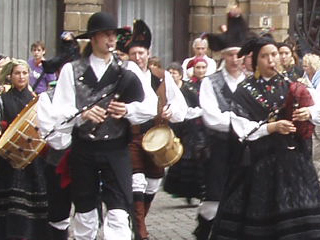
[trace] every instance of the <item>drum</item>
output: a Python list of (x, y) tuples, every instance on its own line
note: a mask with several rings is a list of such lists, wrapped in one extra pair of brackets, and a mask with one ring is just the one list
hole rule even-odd
[(165, 125), (157, 125), (147, 131), (142, 140), (142, 146), (144, 150), (150, 154), (155, 164), (160, 167), (165, 167), (170, 166), (179, 161), (183, 153), (183, 147), (181, 143), (180, 144), (180, 139), (176, 137), (173, 131), (169, 126)]
[(0, 155), (6, 159), (8, 159), (13, 168), (22, 169), (32, 162), (38, 154), (39, 154), (46, 144), (45, 140), (42, 139), (39, 134), (36, 122), (37, 121), (36, 104), (39, 97), (36, 97), (20, 112), (14, 120), (9, 126), (1, 137), (0, 140)]

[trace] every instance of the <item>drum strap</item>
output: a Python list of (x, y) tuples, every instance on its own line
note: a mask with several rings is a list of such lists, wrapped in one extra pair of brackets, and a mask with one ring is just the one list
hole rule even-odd
[(165, 74), (164, 70), (159, 68), (152, 68), (151, 70), (150, 68), (151, 74), (151, 85), (153, 89), (158, 97), (157, 116), (152, 120), (140, 125), (131, 125), (131, 130), (132, 134), (136, 135), (137, 134), (143, 134), (152, 127), (158, 125), (163, 124), (167, 124), (167, 120), (161, 118), (161, 114), (162, 112), (163, 106), (165, 106), (167, 102), (166, 93), (166, 87), (164, 78)]
[[(2, 122), (4, 118), (4, 109), (2, 97), (0, 97), (0, 122), (3, 123)], [(0, 135), (3, 133), (1, 132), (5, 130), (3, 128), (3, 124), (2, 124), (0, 126)]]
[(156, 125), (165, 123), (166, 121), (162, 118), (161, 117), (162, 110), (163, 108), (167, 103), (166, 92), (165, 77), (165, 73), (164, 69), (156, 68), (151, 68), (150, 70), (152, 74), (153, 75), (159, 79), (161, 79), (158, 87), (155, 91), (158, 97), (157, 116), (155, 117), (155, 121)]
[(162, 109), (166, 104), (167, 103), (166, 92), (166, 88), (165, 81), (163, 80), (160, 85), (156, 92), (156, 93), (158, 97), (158, 115), (161, 115)]
[(0, 121), (3, 120), (4, 116), (4, 114), (3, 109), (4, 109), (2, 97), (0, 97)]

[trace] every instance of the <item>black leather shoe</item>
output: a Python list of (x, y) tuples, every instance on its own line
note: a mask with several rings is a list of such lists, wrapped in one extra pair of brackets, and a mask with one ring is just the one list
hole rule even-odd
[(200, 215), (198, 215), (198, 225), (195, 230), (194, 229), (193, 235), (195, 235), (197, 240), (208, 240), (209, 238), (212, 227), (214, 220), (215, 219), (209, 220), (207, 220)]

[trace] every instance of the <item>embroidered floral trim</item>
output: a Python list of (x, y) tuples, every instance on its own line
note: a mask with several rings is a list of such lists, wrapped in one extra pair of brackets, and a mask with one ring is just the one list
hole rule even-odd
[[(262, 86), (264, 86), (263, 90), (262, 88), (263, 93), (262, 93), (261, 94), (256, 87), (252, 86), (250, 82), (244, 81), (246, 82), (242, 82), (242, 87), (248, 91), (254, 98), (255, 100), (261, 104), (264, 108), (268, 108), (272, 110), (273, 111), (279, 110), (280, 105), (278, 107), (276, 103), (270, 103), (263, 95), (264, 92), (266, 94), (274, 94), (277, 87), (280, 87), (284, 85), (284, 82), (280, 79), (276, 78), (272, 79), (271, 78), (267, 84), (266, 85), (266, 80), (262, 78), (257, 79), (259, 80), (255, 80)], [(285, 96), (281, 95), (280, 94), (280, 99), (283, 100)]]

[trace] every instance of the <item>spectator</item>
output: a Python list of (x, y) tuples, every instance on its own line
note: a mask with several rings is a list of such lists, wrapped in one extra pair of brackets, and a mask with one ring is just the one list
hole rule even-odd
[[(208, 65), (207, 69), (206, 76), (210, 75), (216, 71), (216, 63), (214, 59), (210, 58), (206, 55), (208, 47), (208, 41), (205, 39), (197, 38), (193, 41), (193, 45), (192, 45), (194, 53), (194, 56), (189, 58), (185, 59), (182, 64), (183, 72), (183, 80), (185, 80), (189, 79), (191, 75), (190, 73), (188, 74), (187, 68), (187, 64), (193, 59), (196, 57), (202, 57), (207, 61)], [(192, 69), (193, 68), (189, 69), (192, 70)]]
[(320, 79), (320, 58), (318, 55), (309, 53), (303, 57), (303, 66), (304, 72), (303, 77), (309, 80), (315, 89), (317, 89), (319, 85)]
[[(320, 90), (320, 84), (319, 86), (320, 78), (320, 58), (318, 55), (309, 53), (303, 57), (303, 68), (305, 72), (304, 73), (303, 79), (304, 79), (315, 89), (316, 98), (319, 98)], [(319, 181), (320, 179), (320, 127), (315, 125), (315, 129), (312, 138), (312, 156), (314, 165), (316, 169), (318, 176)]]
[(33, 90), (38, 94), (42, 92), (47, 90), (49, 82), (56, 80), (56, 78), (55, 74), (48, 74), (44, 72), (44, 69), (42, 65), (42, 61), (45, 60), (44, 56), (46, 52), (45, 46), (43, 42), (39, 41), (37, 41), (31, 45), (31, 50), (33, 57), (28, 60), (28, 64), (29, 64), (31, 70), (30, 77), (30, 84)]
[(282, 42), (284, 43), (278, 43), (278, 47), (280, 59), (280, 63), (283, 69), (283, 70), (290, 80), (295, 81), (303, 75), (303, 69), (299, 65), (299, 61), (297, 55), (294, 50), (294, 48), (292, 44), (286, 43)]

